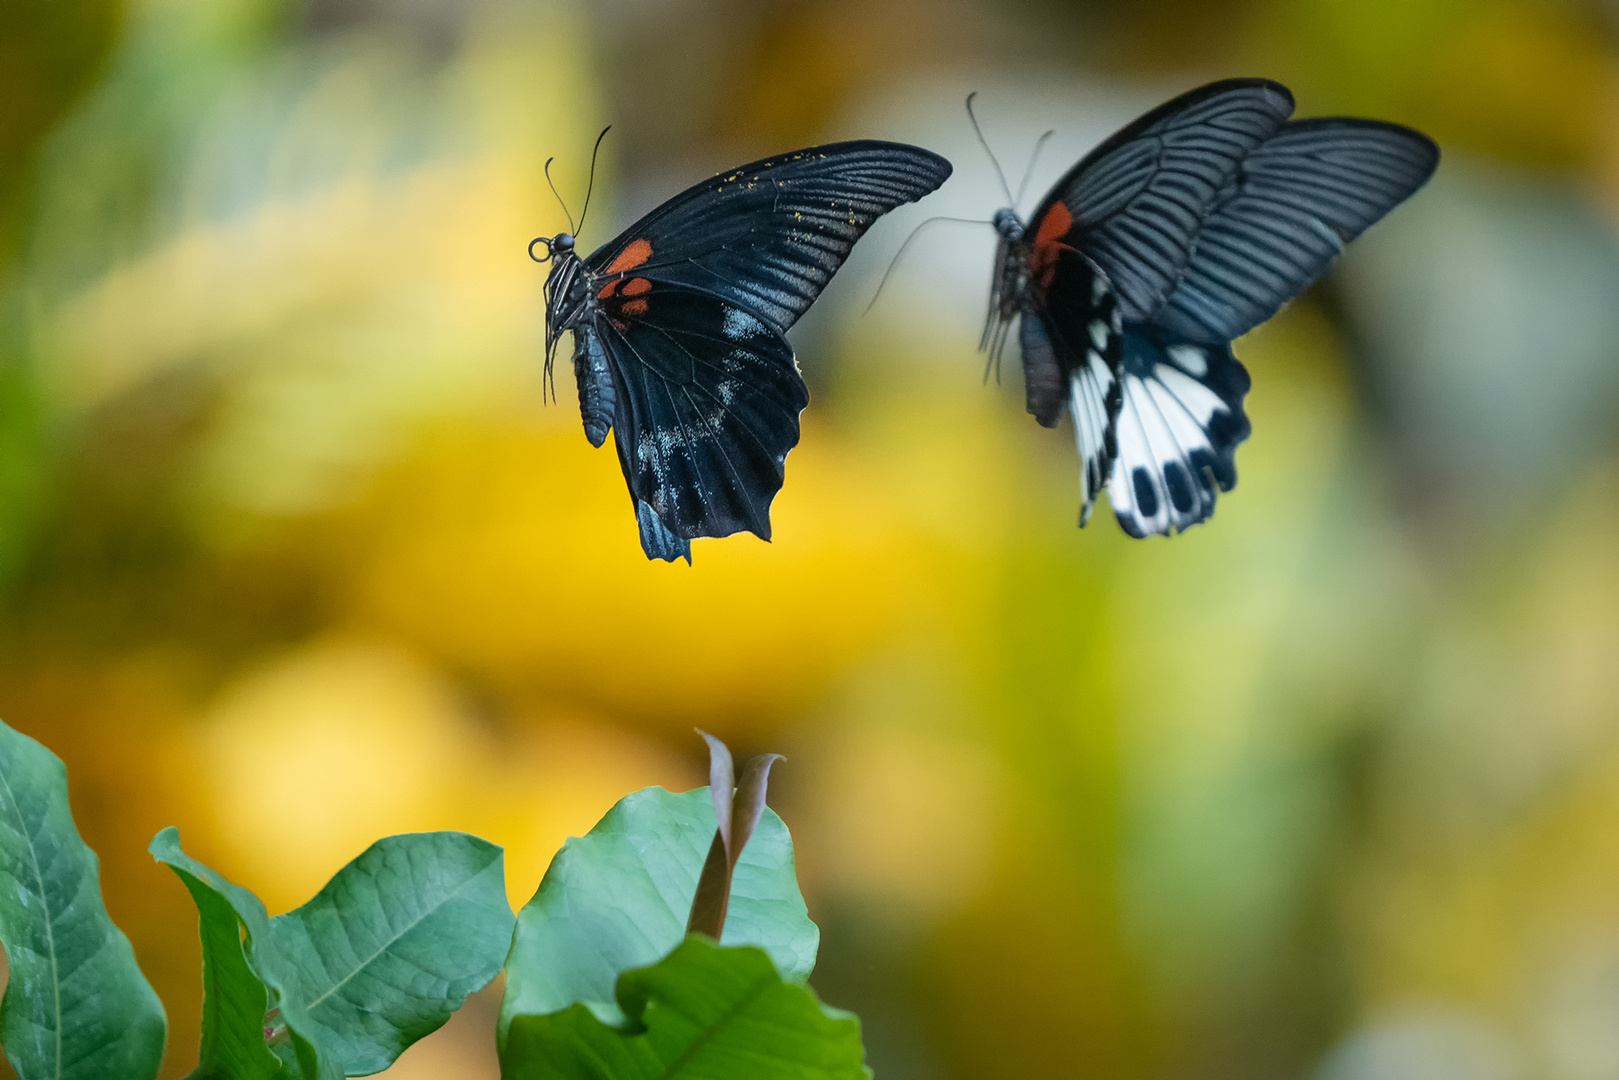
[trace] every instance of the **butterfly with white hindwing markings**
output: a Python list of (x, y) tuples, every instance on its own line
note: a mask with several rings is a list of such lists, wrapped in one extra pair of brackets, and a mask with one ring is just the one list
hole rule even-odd
[(574, 231), (532, 241), (530, 256), (553, 263), (545, 285), (547, 332), (545, 371), (549, 380), (560, 333), (571, 330), (581, 412), (588, 440), (598, 448), (612, 432), (648, 559), (691, 560), (690, 540), (749, 531), (768, 541), (770, 504), (783, 482), (785, 456), (799, 441), (799, 417), (809, 398), (785, 333), (813, 302), (878, 216), (936, 190), (952, 172), (948, 161), (923, 149), (891, 142), (857, 141), (810, 148), (744, 165), (697, 184), (661, 205), (587, 258), (575, 254)]
[(1082, 470), (1082, 527), (1104, 485), (1120, 526), (1131, 536), (1168, 535), (1207, 520), (1218, 494), (1235, 486), (1234, 450), (1251, 432), (1243, 407), (1250, 377), (1232, 353), (1231, 341), (1268, 319), (1328, 270), (1345, 245), (1425, 184), (1438, 165), (1439, 148), (1423, 134), (1398, 125), (1363, 119), (1325, 118), (1291, 121), (1294, 99), (1282, 85), (1264, 79), (1231, 79), (1197, 88), (1147, 113), (1102, 143), (1062, 177), (1025, 223), (1010, 206), (993, 217), (999, 239), (988, 320), (981, 345), (996, 363), (1017, 319), (1029, 412), (1045, 427), (1055, 426), (1066, 409), (1073, 421)]

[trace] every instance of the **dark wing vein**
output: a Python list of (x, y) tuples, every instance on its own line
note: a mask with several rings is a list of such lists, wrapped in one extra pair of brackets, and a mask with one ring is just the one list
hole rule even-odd
[(1410, 129), (1374, 121), (1328, 118), (1291, 123), (1251, 155), (1227, 184), (1203, 228), (1183, 276), (1154, 322), (1190, 340), (1213, 343), (1234, 339), (1272, 316), (1286, 303), (1326, 272), (1347, 244), (1423, 185), (1438, 165), (1438, 149), (1429, 139)]
[[(864, 141), (818, 147), (761, 161), (719, 174), (670, 200), (591, 256), (587, 267), (599, 284), (629, 274), (710, 291), (784, 332), (808, 308), (846, 258), (855, 243), (883, 213), (935, 190), (951, 172), (948, 162), (930, 152), (901, 144)], [(651, 251), (642, 261), (610, 274), (606, 272), (633, 244), (644, 241)]]
[(1064, 177), (1033, 216), (1037, 227), (1059, 202), (1073, 218), (1064, 241), (1086, 253), (1107, 273), (1118, 293), (1122, 314), (1127, 321), (1143, 319), (1163, 304), (1185, 265), (1207, 213), (1242, 160), (1280, 128), (1292, 111), (1292, 98), (1283, 86), (1266, 80), (1244, 79), (1220, 82), (1194, 90), (1150, 112), (1102, 144)]

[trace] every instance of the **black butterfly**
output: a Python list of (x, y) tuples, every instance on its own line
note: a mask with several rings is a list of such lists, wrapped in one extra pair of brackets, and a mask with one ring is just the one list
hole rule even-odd
[(1028, 409), (1044, 427), (1055, 426), (1065, 409), (1072, 415), (1082, 467), (1082, 527), (1104, 483), (1120, 526), (1133, 537), (1175, 533), (1210, 517), (1218, 494), (1235, 486), (1234, 452), (1251, 431), (1242, 404), (1251, 380), (1231, 351), (1231, 341), (1263, 322), (1327, 271), (1345, 245), (1423, 185), (1438, 165), (1439, 150), (1430, 139), (1408, 128), (1376, 121), (1332, 117), (1288, 122), (1295, 103), (1287, 88), (1263, 79), (1232, 79), (1191, 90), (1144, 115), (1102, 143), (1062, 177), (1025, 224), (1010, 206), (993, 217), (1000, 238), (983, 347), (997, 363), (1014, 319), (1018, 319)]
[(862, 141), (810, 148), (745, 165), (691, 187), (651, 212), (587, 258), (578, 258), (571, 233), (534, 240), (554, 262), (545, 286), (547, 325), (546, 372), (550, 376), (558, 337), (566, 329), (574, 335), (574, 364), (586, 437), (598, 448), (612, 429), (648, 559), (690, 559), (690, 539), (746, 531), (770, 539), (769, 506), (783, 482), (785, 457), (799, 440), (799, 417), (809, 398), (784, 333), (813, 303), (859, 239), (881, 214), (936, 190), (952, 172), (949, 162), (927, 151), (902, 144)]

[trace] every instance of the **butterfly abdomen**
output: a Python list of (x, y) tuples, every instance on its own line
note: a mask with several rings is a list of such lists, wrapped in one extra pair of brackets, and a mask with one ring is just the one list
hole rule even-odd
[(574, 366), (582, 419), (587, 437), (593, 447), (601, 447), (611, 429), (616, 407), (616, 393), (605, 350), (596, 334), (581, 328), (575, 328)]

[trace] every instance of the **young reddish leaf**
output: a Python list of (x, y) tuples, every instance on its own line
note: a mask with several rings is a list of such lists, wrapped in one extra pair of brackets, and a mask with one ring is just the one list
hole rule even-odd
[(754, 757), (744, 767), (742, 779), (733, 796), (733, 763), (729, 750), (719, 739), (698, 730), (710, 747), (710, 792), (716, 814), (717, 828), (696, 889), (687, 926), (687, 933), (701, 933), (719, 941), (724, 926), (735, 867), (765, 808), (769, 771), (781, 755), (769, 754)]
[(772, 753), (754, 757), (745, 764), (733, 807), (730, 832), (727, 845), (728, 874), (733, 871), (743, 849), (751, 838), (765, 808), (769, 773), (774, 762), (785, 759), (781, 755)]
[(702, 933), (718, 941), (722, 932), (728, 906), (731, 877), (722, 833), (717, 830), (703, 867), (694, 896), (686, 930), (687, 933)]
[(713, 803), (724, 850), (730, 851), (730, 825), (732, 818), (733, 790), (735, 783), (733, 760), (728, 748), (722, 741), (700, 729), (695, 730), (707, 742), (710, 752), (710, 796)]

